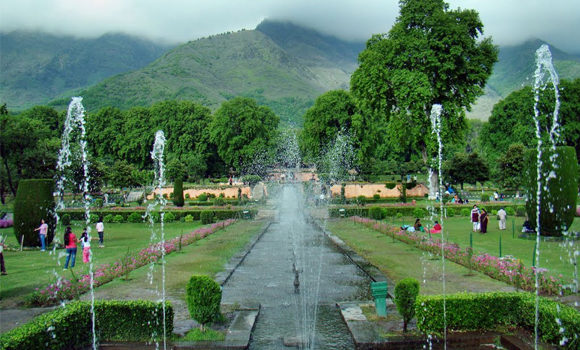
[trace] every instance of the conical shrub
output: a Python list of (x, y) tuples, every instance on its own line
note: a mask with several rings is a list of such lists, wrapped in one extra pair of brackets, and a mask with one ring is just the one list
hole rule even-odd
[(55, 204), (53, 195), (54, 183), (53, 179), (32, 179), (19, 181), (18, 189), (14, 204), (14, 233), (19, 243), (24, 236), (23, 245), (29, 247), (40, 246), (39, 232), (34, 230), (40, 226), (41, 220), (45, 220), (49, 227), (47, 235), (47, 245), (51, 243), (55, 234), (56, 224), (56, 220), (54, 216)]

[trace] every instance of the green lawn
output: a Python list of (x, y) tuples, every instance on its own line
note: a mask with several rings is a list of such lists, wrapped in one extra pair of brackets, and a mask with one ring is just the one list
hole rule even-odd
[[(532, 264), (534, 246), (536, 241), (518, 238), (524, 219), (520, 217), (509, 217), (507, 223), (507, 230), (501, 232), (498, 225), (499, 221), (491, 216), (487, 235), (473, 233), (473, 248), (477, 251), (499, 257), (499, 236), (502, 240), (502, 256), (510, 255), (521, 260), (525, 266), (531, 266)], [(561, 242), (540, 242), (538, 265), (542, 268), (548, 269), (548, 275), (557, 276), (561, 273), (567, 281), (572, 279), (574, 270), (569, 258), (573, 248), (577, 248), (578, 242), (572, 247)], [(472, 227), (469, 217), (455, 217), (444, 219), (444, 231), (446, 240), (456, 243), (462, 248), (469, 246)], [(413, 225), (415, 218), (410, 217), (393, 220), (395, 225), (400, 226), (404, 223)], [(580, 231), (580, 220), (576, 219), (571, 227), (571, 231)], [(424, 226), (433, 226), (428, 218), (421, 221)], [(384, 222), (393, 223), (392, 218), (388, 218)], [(512, 233), (512, 221), (514, 222), (515, 234)], [(433, 220), (439, 220), (436, 216)]]
[[(390, 237), (346, 219), (333, 219), (327, 221), (327, 228), (354, 249), (357, 253), (365, 258), (393, 280), (397, 282), (404, 278), (409, 277), (417, 279), (421, 284), (421, 294), (443, 294), (442, 272), (443, 268), (441, 259), (437, 256), (423, 251), (399, 241), (393, 241)], [(485, 275), (475, 272), (471, 276), (468, 269), (452, 262), (446, 260), (445, 269), (446, 293), (468, 292), (511, 291), (515, 289), (502, 282), (497, 281)], [(389, 289), (395, 287), (389, 285)]]
[[(25, 295), (55, 280), (57, 275), (70, 272), (63, 272), (63, 268), (66, 257), (65, 250), (59, 248), (55, 253), (51, 250), (46, 252), (36, 250), (17, 252), (5, 251), (4, 256), (8, 275), (1, 277), (0, 292), (1, 299), (0, 308), (12, 306)], [(106, 248), (99, 248), (96, 231), (92, 229), (93, 239), (92, 245), (93, 261), (95, 266), (113, 262), (123, 257), (128, 252), (135, 253), (150, 244), (152, 232), (148, 224), (138, 224), (124, 223), (122, 224), (106, 224), (104, 242)], [(165, 224), (164, 230), (165, 238), (169, 239), (192, 231), (201, 226), (199, 220), (191, 223), (178, 222)], [(76, 259), (75, 274), (88, 273), (88, 265), (82, 262), (82, 251), (79, 246)], [(11, 228), (1, 230), (1, 234), (7, 235), (7, 243), (16, 245), (16, 239)], [(73, 226), (73, 232), (79, 236), (82, 230), (80, 224), (75, 222)], [(155, 232), (157, 236), (156, 241), (160, 240), (159, 224)], [(57, 234), (61, 235), (63, 230), (59, 229)]]

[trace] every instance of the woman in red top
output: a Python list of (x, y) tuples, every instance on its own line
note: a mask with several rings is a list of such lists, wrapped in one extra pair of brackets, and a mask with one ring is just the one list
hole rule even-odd
[(442, 227), (438, 222), (439, 221), (435, 221), (435, 225), (433, 227), (431, 231), (431, 233), (441, 233)]
[(64, 270), (68, 269), (69, 262), (72, 257), (71, 266), (72, 269), (75, 265), (76, 256), (77, 250), (77, 239), (74, 233), (72, 233), (71, 227), (66, 227), (65, 232), (64, 238), (64, 242), (67, 252), (67, 256)]

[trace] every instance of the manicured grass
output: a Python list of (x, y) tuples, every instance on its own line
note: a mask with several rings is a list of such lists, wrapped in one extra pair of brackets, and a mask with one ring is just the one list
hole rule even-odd
[(194, 328), (188, 332), (184, 337), (178, 340), (185, 341), (221, 341), (225, 340), (226, 336), (223, 332), (217, 331), (210, 329), (206, 329), (204, 332), (197, 328)]
[[(442, 263), (440, 258), (399, 241), (393, 241), (390, 237), (346, 219), (333, 219), (327, 221), (327, 228), (344, 241), (356, 251), (396, 282), (406, 277), (416, 278), (421, 284), (421, 294), (443, 294), (442, 273)], [(449, 261), (445, 261), (445, 270), (446, 293), (497, 291), (510, 291), (515, 289), (506, 284), (492, 279), (480, 273), (475, 272), (470, 277), (468, 269)], [(395, 286), (388, 286), (389, 290)]]
[[(165, 280), (166, 293), (173, 293), (185, 297), (184, 293), (187, 283), (192, 275), (196, 274), (209, 276), (213, 278), (219, 272), (223, 271), (225, 265), (231, 257), (241, 250), (250, 239), (258, 233), (265, 223), (261, 221), (250, 220), (246, 221), (241, 220), (235, 224), (217, 232), (188, 246), (183, 248), (182, 253), (175, 253), (167, 256), (165, 267), (166, 271)], [(99, 287), (99, 292), (106, 293), (119, 289), (130, 288), (128, 289), (150, 288), (148, 279), (150, 271), (146, 266), (130, 273), (129, 284), (121, 278)], [(161, 280), (161, 268), (156, 268), (152, 276), (157, 281)]]
[[(58, 275), (65, 275), (72, 278), (71, 271), (63, 271), (67, 251), (61, 249), (44, 252), (37, 250), (25, 250), (21, 252), (4, 251), (4, 256), (8, 275), (2, 276), (0, 308), (11, 307), (25, 295), (54, 281)], [(151, 243), (152, 229), (146, 224), (121, 223), (123, 224), (106, 224), (104, 242), (105, 248), (99, 248), (96, 230), (92, 230), (93, 240), (91, 245), (94, 266), (111, 263), (122, 258), (127, 252), (136, 253)], [(190, 232), (201, 226), (199, 220), (191, 223), (176, 222), (164, 224), (164, 234), (166, 239), (174, 238), (184, 233)], [(79, 245), (74, 272), (78, 275), (88, 273), (89, 265), (82, 262), (82, 250)], [(16, 239), (11, 228), (2, 230), (2, 234), (7, 235), (7, 243), (16, 245)], [(73, 232), (79, 237), (82, 230), (79, 222), (73, 222)], [(161, 241), (159, 225), (156, 225), (155, 234), (155, 241)], [(59, 229), (57, 234), (62, 235), (63, 230)]]

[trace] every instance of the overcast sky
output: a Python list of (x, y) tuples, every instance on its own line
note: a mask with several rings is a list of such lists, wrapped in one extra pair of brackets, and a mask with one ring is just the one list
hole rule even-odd
[[(388, 32), (398, 13), (398, 1), (392, 0), (139, 0), (0, 0), (0, 31), (7, 32), (17, 29), (41, 30), (57, 34), (69, 34), (81, 37), (96, 37), (108, 32), (123, 32), (173, 43), (184, 42), (208, 35), (243, 29), (254, 29), (264, 18), (287, 20), (350, 40), (366, 40), (374, 33)], [(447, 0), (451, 8), (468, 8), (477, 10), (484, 24), (485, 36), (493, 36), (494, 43), (501, 45), (513, 45), (533, 37), (537, 37), (569, 53), (580, 53), (580, 0)]]

